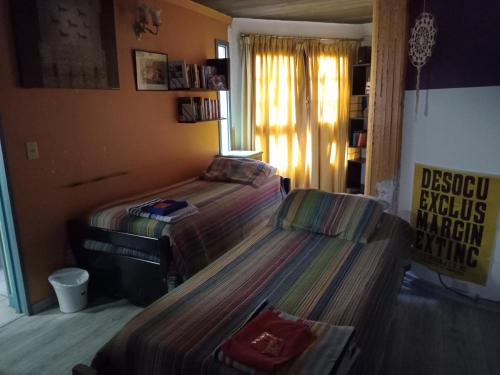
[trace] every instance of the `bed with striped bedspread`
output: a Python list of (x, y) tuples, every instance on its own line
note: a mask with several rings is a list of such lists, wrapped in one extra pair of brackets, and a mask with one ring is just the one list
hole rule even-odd
[(217, 362), (213, 356), (213, 351), (241, 325), (262, 301), (267, 301), (282, 311), (311, 320), (337, 325), (355, 326), (355, 339), (363, 352), (368, 343), (366, 339), (373, 328), (386, 322), (378, 321), (376, 312), (388, 302), (388, 297), (399, 281), (396, 276), (406, 255), (410, 237), (408, 224), (393, 215), (383, 214), (379, 228), (368, 244), (353, 242), (304, 230), (286, 230), (269, 226), (260, 229), (257, 234), (241, 243), (176, 289), (147, 308), (124, 327), (121, 332), (100, 351), (94, 359), (93, 366), (104, 373), (123, 374), (230, 374), (236, 371)]
[[(88, 215), (89, 226), (155, 238), (166, 236), (170, 237), (172, 257), (169, 273), (185, 278), (191, 276), (242, 240), (256, 228), (263, 225), (282, 200), (280, 176), (272, 176), (263, 184), (257, 188), (252, 186), (235, 183), (202, 180), (198, 178), (187, 180), (172, 186), (110, 203), (95, 209)], [(178, 222), (169, 224), (164, 222), (128, 214), (127, 208), (154, 198), (185, 200), (199, 208), (199, 212)], [(86, 241), (84, 247), (90, 250), (104, 251), (137, 257), (152, 261), (159, 261), (159, 255), (155, 254), (143, 255), (135, 250), (95, 241)]]

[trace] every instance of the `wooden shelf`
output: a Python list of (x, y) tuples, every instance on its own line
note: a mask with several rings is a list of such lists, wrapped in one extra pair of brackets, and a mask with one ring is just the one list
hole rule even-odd
[(203, 88), (178, 88), (174, 89), (169, 89), (169, 91), (181, 91), (179, 92), (185, 91), (204, 92), (213, 92), (230, 91), (228, 90), (222, 90)]
[(217, 121), (226, 120), (226, 118), (217, 118), (213, 119), (198, 120), (194, 121), (177, 121), (180, 123), (187, 123), (192, 124), (196, 123), (205, 122)]
[(348, 162), (361, 163), (366, 163), (366, 158), (364, 158), (360, 157), (360, 158), (353, 159), (349, 159)]
[[(184, 60), (173, 63), (173, 67), (169, 66), (169, 76), (170, 82), (176, 82), (175, 87), (171, 91), (183, 92), (185, 96), (177, 96), (177, 119), (178, 123), (188, 123), (192, 124), (202, 122), (208, 122), (226, 120), (226, 118), (218, 117), (201, 120), (201, 118), (221, 115), (219, 99), (220, 94), (216, 100), (208, 95), (202, 96), (204, 92), (228, 92), (230, 89), (230, 75), (229, 71), (230, 61), (227, 57), (223, 59), (208, 59), (204, 65), (186, 64)], [(188, 92), (195, 92), (201, 94), (188, 94)]]

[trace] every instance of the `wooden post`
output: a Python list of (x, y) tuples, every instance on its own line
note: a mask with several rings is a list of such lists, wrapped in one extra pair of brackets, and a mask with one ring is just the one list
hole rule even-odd
[[(376, 183), (386, 180), (396, 181), (399, 177), (400, 154), (402, 135), (403, 102), (406, 67), (407, 35), (407, 0), (373, 0), (373, 25), (372, 48), (371, 83), (369, 106), (366, 179), (365, 183), (367, 194), (376, 195)], [(397, 197), (394, 193), (393, 203), (397, 201)], [(397, 186), (393, 185), (394, 192), (397, 193)]]

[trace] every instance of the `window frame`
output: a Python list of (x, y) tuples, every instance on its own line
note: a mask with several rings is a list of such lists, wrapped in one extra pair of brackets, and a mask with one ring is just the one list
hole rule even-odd
[[(226, 121), (227, 141), (227, 151), (231, 151), (232, 138), (231, 135), (231, 100), (230, 91), (229, 88), (226, 92), (227, 104), (227, 115), (225, 120), (219, 120), (218, 123), (219, 152), (219, 154), (224, 155), (223, 148), (222, 135), (223, 131), (222, 127), (223, 121)], [(219, 39), (215, 39), (215, 58), (230, 58), (230, 46), (228, 41), (223, 40)], [(226, 51), (226, 57), (219, 57), (219, 47), (223, 47)], [(219, 111), (221, 106), (221, 94), (219, 90), (217, 93), (217, 97), (219, 101)], [(228, 83), (229, 83), (231, 77), (227, 77)]]

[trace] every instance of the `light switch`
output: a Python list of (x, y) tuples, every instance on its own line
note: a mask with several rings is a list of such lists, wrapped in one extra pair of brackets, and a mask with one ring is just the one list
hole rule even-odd
[(39, 155), (38, 146), (37, 142), (27, 142), (26, 145), (27, 160), (32, 160), (39, 159)]

